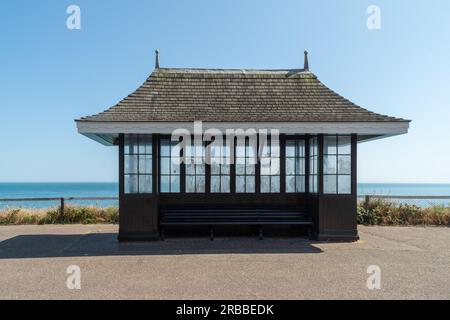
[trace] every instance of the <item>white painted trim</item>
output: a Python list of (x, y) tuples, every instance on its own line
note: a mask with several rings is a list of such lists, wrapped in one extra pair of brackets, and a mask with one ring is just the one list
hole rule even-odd
[[(263, 129), (278, 129), (280, 134), (349, 134), (368, 135), (372, 136), (371, 140), (383, 138), (407, 133), (409, 128), (409, 122), (282, 122), (203, 122), (203, 131), (213, 128), (221, 130), (225, 133), (227, 129), (247, 129), (252, 128), (256, 130)], [(189, 122), (105, 122), (77, 121), (78, 132), (104, 145), (112, 145), (112, 141), (121, 133), (126, 134), (150, 134), (154, 133), (165, 134), (171, 134), (174, 130), (182, 128), (194, 132), (194, 124)]]
[[(391, 135), (404, 134), (408, 132), (409, 122), (282, 122), (203, 122), (203, 130), (214, 128), (224, 131), (227, 129), (236, 129), (240, 128), (245, 129), (252, 128), (257, 129), (278, 129), (280, 133), (291, 134), (350, 134), (373, 135)], [(193, 131), (193, 122), (105, 122), (77, 121), (78, 132), (84, 134), (114, 134), (125, 133), (148, 134), (154, 133), (167, 134), (171, 134), (174, 130), (182, 128)]]

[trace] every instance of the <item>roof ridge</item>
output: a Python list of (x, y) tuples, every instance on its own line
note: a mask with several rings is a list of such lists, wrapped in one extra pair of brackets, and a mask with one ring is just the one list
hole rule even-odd
[(199, 72), (203, 71), (220, 72), (253, 72), (286, 73), (292, 72), (299, 73), (299, 72), (306, 73), (313, 73), (308, 70), (302, 69), (266, 69), (246, 68), (159, 68), (152, 71), (155, 72), (173, 71), (178, 72)]

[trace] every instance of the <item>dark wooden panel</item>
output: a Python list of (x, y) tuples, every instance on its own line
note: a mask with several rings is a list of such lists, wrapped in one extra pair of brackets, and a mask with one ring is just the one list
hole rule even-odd
[(222, 194), (190, 194), (186, 195), (180, 194), (160, 194), (159, 201), (160, 206), (173, 205), (201, 205), (206, 207), (209, 206), (238, 206), (259, 207), (264, 206), (281, 208), (284, 207), (290, 207), (302, 209), (307, 208), (307, 200), (306, 195), (302, 194)]
[(119, 234), (132, 234), (134, 233), (141, 234), (158, 235), (158, 197), (150, 195), (146, 196), (130, 195), (126, 195), (120, 197)]

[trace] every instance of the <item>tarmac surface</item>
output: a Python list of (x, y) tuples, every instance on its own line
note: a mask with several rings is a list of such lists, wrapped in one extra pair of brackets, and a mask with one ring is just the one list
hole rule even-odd
[[(168, 238), (165, 242), (137, 243), (117, 243), (117, 225), (48, 225), (44, 226), (0, 226), (0, 299), (450, 299), (450, 228), (394, 227), (359, 227), (361, 240), (355, 243), (322, 243), (300, 238), (266, 238), (260, 241), (257, 237), (218, 238), (211, 242), (208, 238)], [(76, 284), (75, 273), (67, 274), (68, 266), (79, 266), (81, 289), (69, 289), (66, 283)], [(381, 272), (379, 279), (380, 289), (368, 289), (367, 279), (376, 275), (367, 273), (378, 268)], [(377, 284), (376, 278), (370, 284)]]

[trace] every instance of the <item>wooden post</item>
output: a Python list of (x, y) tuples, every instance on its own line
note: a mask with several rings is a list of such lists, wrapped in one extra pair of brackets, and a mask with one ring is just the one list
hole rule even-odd
[(63, 220), (64, 212), (64, 198), (60, 198), (60, 216), (61, 220)]
[(365, 210), (368, 210), (369, 208), (370, 200), (370, 196), (368, 195), (366, 195), (365, 198), (364, 206)]

